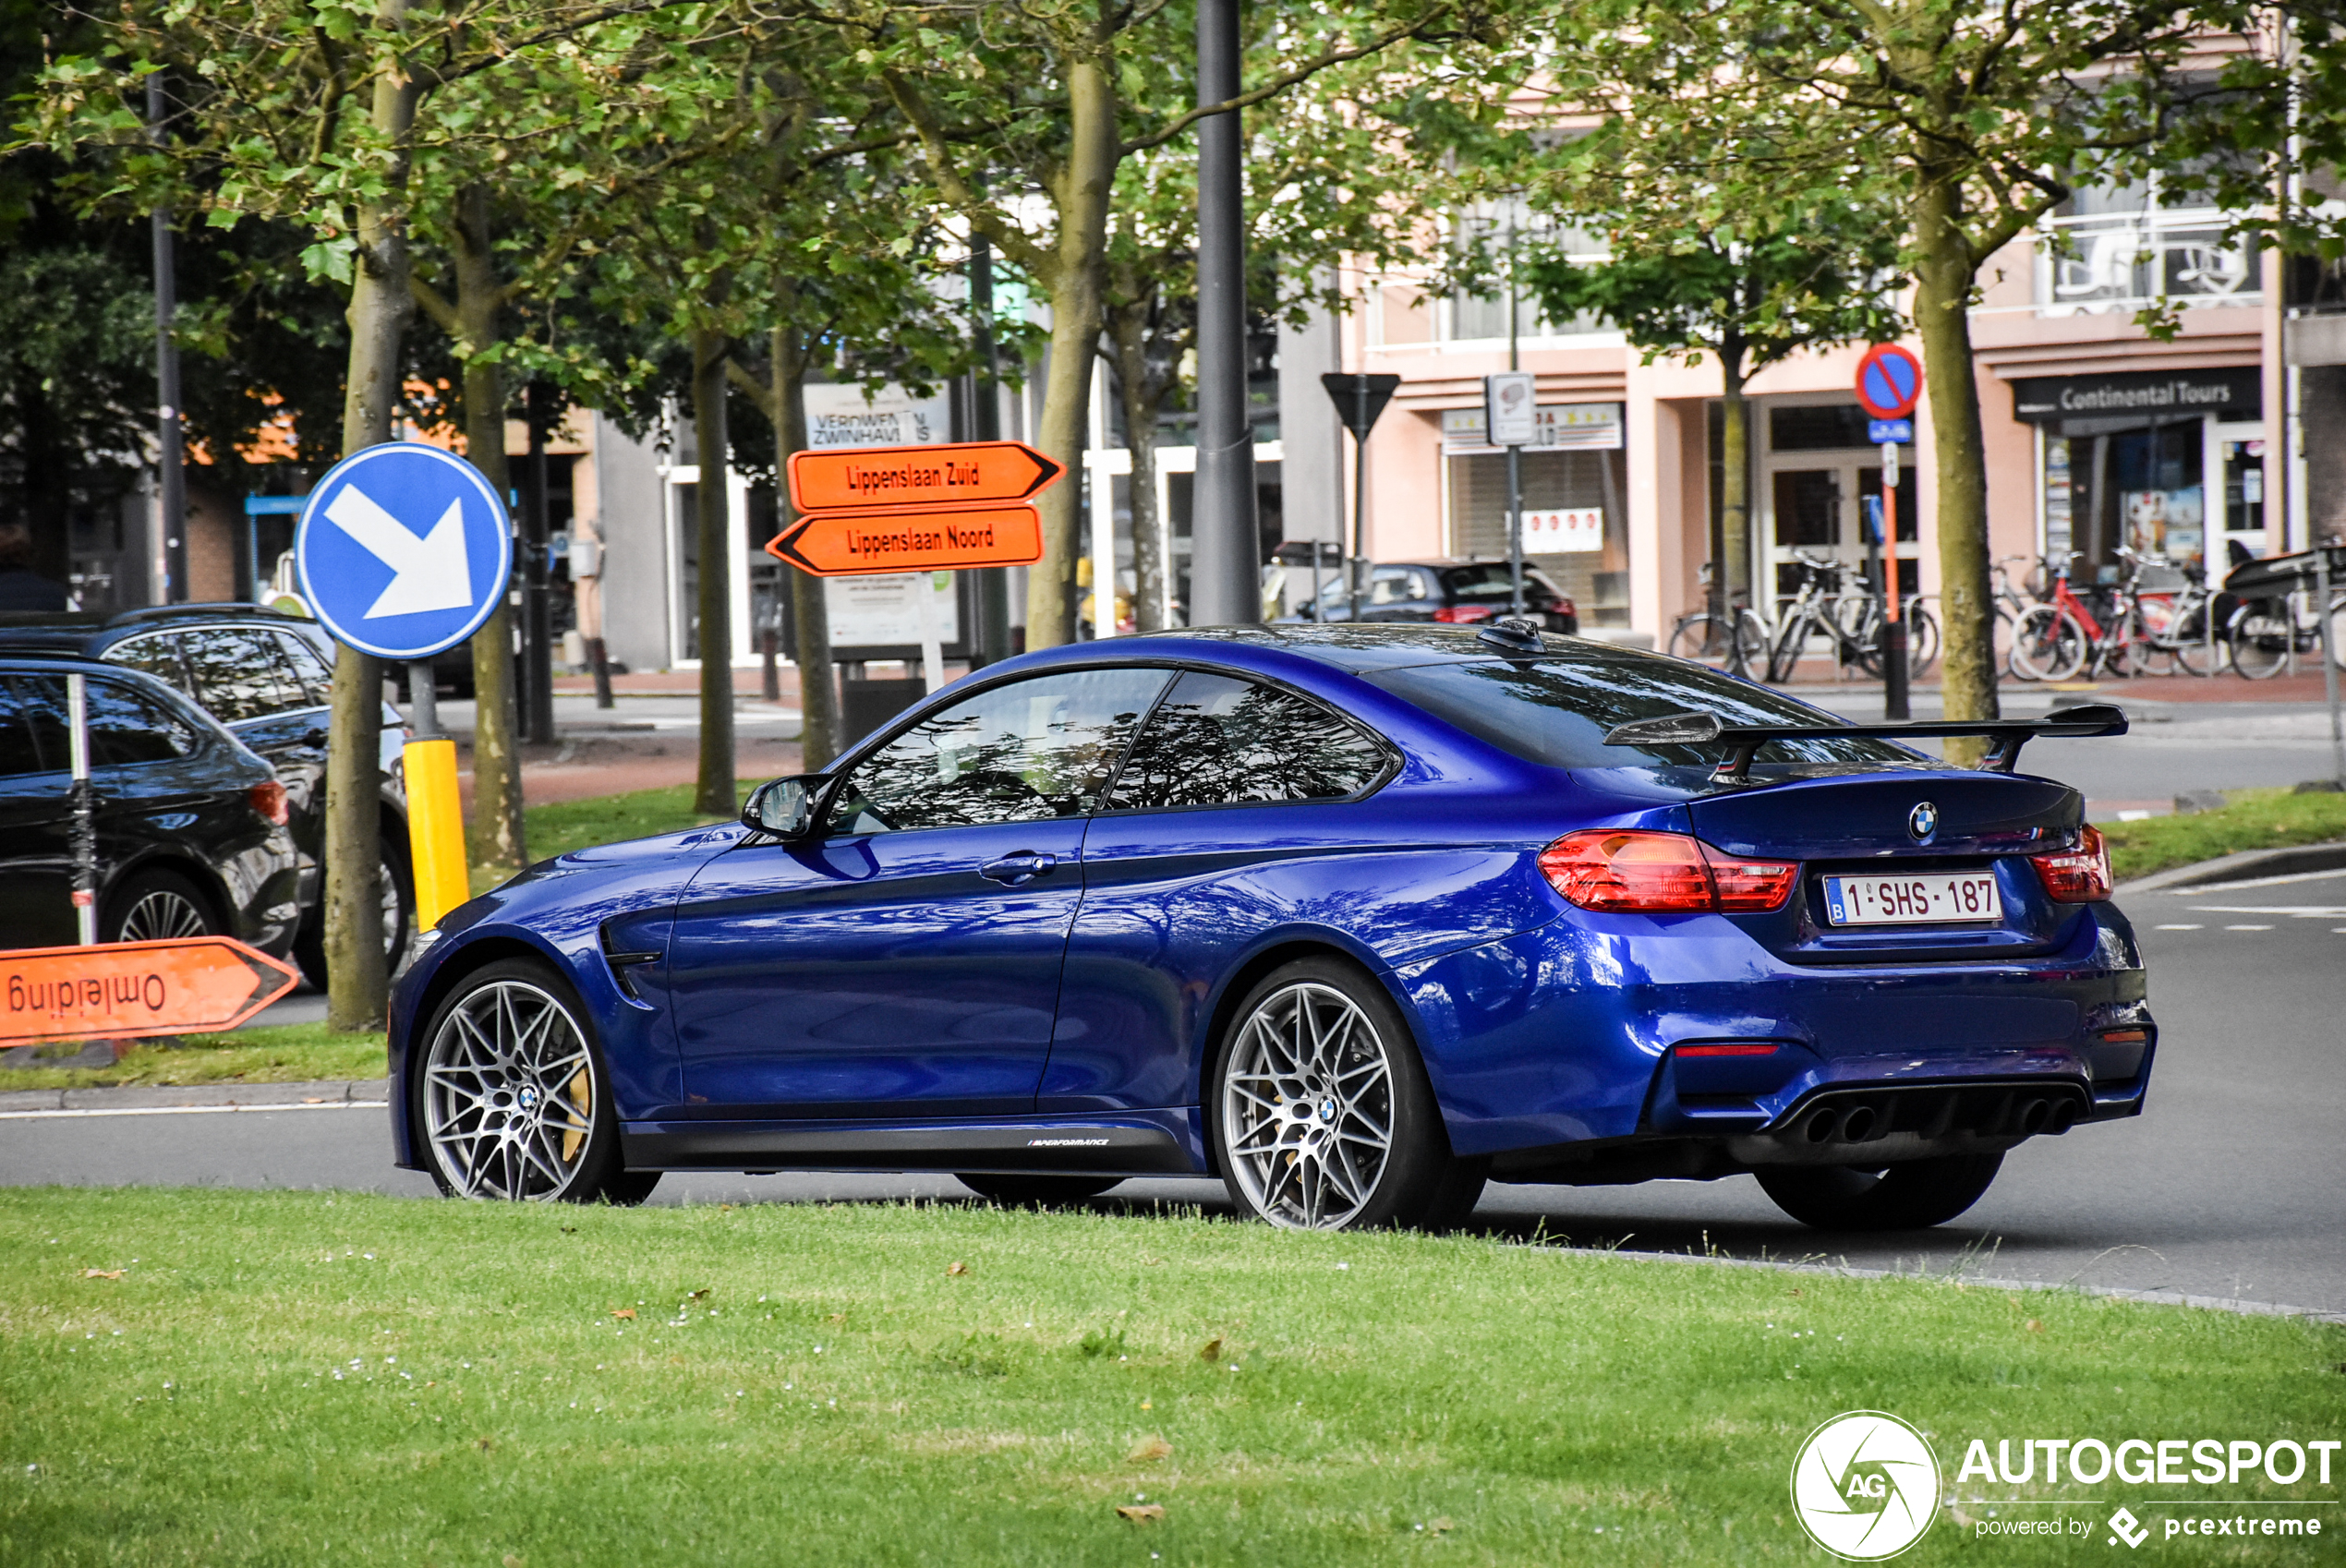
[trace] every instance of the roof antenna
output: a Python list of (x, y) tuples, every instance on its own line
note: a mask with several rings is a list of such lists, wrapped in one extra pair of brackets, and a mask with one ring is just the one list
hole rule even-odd
[(1479, 640), (1510, 651), (1538, 654), (1546, 652), (1542, 622), (1533, 617), (1510, 615), (1497, 618), (1483, 625), (1477, 633)]

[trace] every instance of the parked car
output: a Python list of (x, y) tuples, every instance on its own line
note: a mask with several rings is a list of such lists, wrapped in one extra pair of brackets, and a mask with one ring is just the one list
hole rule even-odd
[[(1833, 1229), (1929, 1226), (1965, 1210), (2026, 1140), (2140, 1113), (2156, 1041), (2141, 957), (2077, 790), (2049, 778), (1956, 768), (1811, 706), (1695, 664), (1505, 621), (1492, 626), (1226, 627), (1063, 646), (1003, 661), (938, 693), (820, 774), (761, 785), (740, 822), (560, 855), (450, 915), (393, 994), (391, 1106), (399, 1163), (473, 1197), (641, 1200), (664, 1169), (940, 1169), (1000, 1200), (1080, 1200), (1135, 1175), (1220, 1176), (1241, 1211), (1287, 1226), (1442, 1225), (1469, 1211), (1486, 1180), (1602, 1184), (1750, 1173), (1796, 1218)], [(2123, 715), (2102, 708), (1992, 725), (2006, 766), (2026, 736), (2122, 731)]]
[[(1512, 613), (1512, 575), (1508, 561), (1438, 560), (1374, 563), (1360, 618), (1363, 621), (1475, 625)], [(1541, 620), (1546, 630), (1577, 636), (1579, 627), (1575, 601), (1541, 571), (1527, 565), (1524, 572), (1526, 611)], [(1328, 623), (1351, 620), (1350, 590), (1338, 569), (1324, 577), (1314, 611), (1309, 618)]]
[[(323, 939), (325, 771), (334, 646), (314, 621), (291, 619), (254, 604), (215, 603), (163, 607), (113, 615), (0, 616), (0, 654), (59, 653), (97, 658), (152, 674), (192, 700), (273, 768), (285, 791), (301, 870), (297, 900), (303, 915), (293, 952), (305, 975), (321, 989), (327, 983)], [(401, 763), (405, 729), (397, 709), (384, 704), (379, 742), (384, 778), (379, 807), (387, 957), (395, 969), (412, 935), (414, 900)]]
[(98, 935), (107, 941), (231, 935), (274, 957), (291, 949), (301, 922), (299, 858), (289, 829), (288, 792), (267, 764), (177, 692), (140, 672), (87, 658), (0, 657), (0, 948), (67, 946), (79, 940), (72, 884), (68, 672), (85, 674), (98, 880)]

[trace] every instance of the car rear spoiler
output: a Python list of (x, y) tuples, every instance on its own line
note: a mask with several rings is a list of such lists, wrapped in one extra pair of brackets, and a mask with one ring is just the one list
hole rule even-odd
[(1880, 723), (1742, 725), (1726, 723), (1711, 711), (1682, 712), (1618, 725), (1603, 737), (1606, 745), (1725, 744), (1730, 752), (1712, 772), (1714, 782), (1747, 782), (1753, 758), (1760, 747), (1777, 740), (1854, 737), (1891, 739), (1985, 736), (1996, 742), (1981, 766), (2010, 774), (2024, 743), (2037, 737), (2079, 738), (2121, 735), (2128, 731), (2127, 715), (2113, 704), (2086, 704), (2058, 709), (2040, 718), (1961, 721), (1933, 720)]

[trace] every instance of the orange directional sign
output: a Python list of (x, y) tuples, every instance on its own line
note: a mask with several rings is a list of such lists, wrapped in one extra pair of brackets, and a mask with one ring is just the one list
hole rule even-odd
[(1030, 505), (821, 513), (806, 516), (766, 547), (777, 558), (819, 577), (1033, 564), (1042, 558), (1040, 514)]
[(788, 477), (792, 508), (803, 513), (1022, 501), (1040, 492), (1061, 476), (1061, 465), (1027, 445), (1014, 441), (985, 441), (904, 447), (798, 452), (789, 460)]
[(296, 971), (232, 938), (215, 937), (0, 951), (0, 1047), (50, 1040), (116, 1038), (221, 1031), (237, 1026), (295, 987)]

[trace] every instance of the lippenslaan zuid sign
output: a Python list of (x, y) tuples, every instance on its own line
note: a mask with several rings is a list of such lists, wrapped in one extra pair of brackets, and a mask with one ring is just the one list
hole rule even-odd
[(2256, 367), (2160, 372), (2128, 372), (2080, 377), (2016, 379), (2013, 383), (2015, 416), (2020, 421), (2040, 423), (2069, 419), (2137, 416), (2146, 419), (2175, 419), (2210, 414), (2227, 421), (2261, 418), (2261, 372)]

